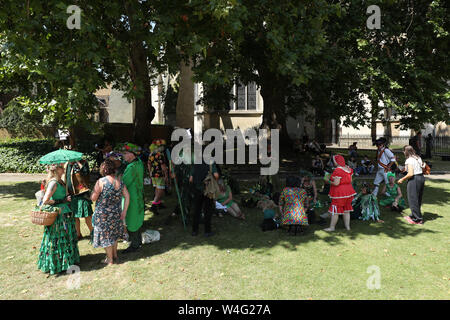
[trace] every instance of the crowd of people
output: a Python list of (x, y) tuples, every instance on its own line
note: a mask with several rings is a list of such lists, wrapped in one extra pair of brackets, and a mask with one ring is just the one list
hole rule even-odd
[[(171, 161), (171, 149), (163, 139), (155, 139), (150, 146), (140, 147), (129, 142), (114, 146), (107, 141), (100, 149), (97, 161), (101, 177), (96, 182), (93, 188), (89, 188), (90, 169), (87, 161), (83, 160), (52, 165), (48, 166), (48, 176), (41, 186), (44, 195), (40, 202), (43, 207), (56, 208), (61, 210), (56, 220), (51, 226), (45, 227), (38, 260), (38, 269), (53, 274), (64, 271), (81, 260), (77, 242), (82, 239), (80, 219), (84, 219), (89, 230), (92, 247), (105, 249), (106, 257), (102, 262), (108, 265), (118, 263), (118, 241), (125, 240), (130, 244), (123, 254), (138, 251), (142, 245), (141, 231), (144, 220), (144, 180), (147, 170), (155, 193), (150, 209), (156, 216), (165, 206), (163, 200), (169, 188), (176, 187), (178, 201), (170, 216), (183, 218), (184, 223), (192, 222), (192, 236), (199, 236), (201, 220), (204, 225), (204, 237), (214, 236), (211, 223), (212, 214), (217, 213), (222, 218), (224, 213), (242, 221), (246, 218), (221, 172), (220, 166), (213, 163), (188, 164), (183, 162), (176, 165)], [(312, 161), (324, 176), (325, 184), (330, 201), (327, 212), (316, 218), (316, 211), (328, 204), (319, 202), (317, 186), (313, 174), (303, 172), (302, 176), (288, 176), (283, 187), (278, 176), (261, 177), (258, 183), (241, 201), (242, 207), (257, 207), (263, 210), (262, 231), (286, 228), (295, 234), (305, 232), (308, 225), (316, 223), (323, 225), (330, 217), (330, 226), (324, 230), (330, 232), (335, 230), (339, 216), (343, 217), (345, 228), (350, 231), (350, 219), (373, 220), (381, 223), (379, 205), (401, 212), (406, 206), (399, 184), (408, 181), (407, 192), (411, 215), (405, 218), (412, 224), (423, 224), (421, 209), (424, 182), (423, 171), (424, 163), (411, 146), (405, 146), (404, 151), (406, 159), (405, 168), (393, 167), (396, 162), (394, 154), (386, 146), (386, 141), (380, 138), (377, 143), (377, 167), (373, 192), (366, 182), (357, 193), (353, 177), (359, 171), (351, 166), (357, 149), (355, 144), (347, 163), (342, 155), (331, 155), (325, 166), (317, 154)], [(180, 158), (193, 160), (193, 154), (181, 154)], [(379, 187), (383, 182), (382, 199), (378, 200)], [(407, 174), (398, 180), (396, 178), (399, 170)], [(376, 172), (374, 166), (367, 172)], [(95, 210), (91, 209), (95, 201)]]

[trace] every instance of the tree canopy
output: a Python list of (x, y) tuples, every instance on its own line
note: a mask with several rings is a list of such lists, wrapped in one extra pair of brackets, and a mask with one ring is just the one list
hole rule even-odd
[[(155, 113), (151, 105), (150, 79), (162, 71), (177, 73), (180, 63), (193, 63), (194, 80), (205, 85), (205, 103), (211, 108), (227, 108), (230, 97), (230, 88), (236, 82), (257, 82), (264, 100), (264, 118), (277, 120), (282, 126), (282, 139), (286, 135), (286, 117), (301, 114), (309, 107), (322, 117), (338, 119), (343, 117), (346, 125), (360, 125), (369, 123), (361, 98), (366, 95), (371, 99), (374, 117), (384, 109), (394, 109), (403, 127), (417, 128), (426, 122), (448, 121), (449, 116), (445, 102), (449, 100), (448, 19), (449, 10), (443, 0), (425, 1), (378, 0), (370, 3), (381, 8), (381, 29), (369, 29), (366, 24), (368, 2), (363, 0), (270, 0), (110, 1), (24, 1), (0, 0), (0, 44), (1, 48), (0, 75), (1, 90), (16, 89), (21, 96), (28, 97), (30, 110), (44, 112), (48, 118), (68, 126), (87, 118), (98, 108), (93, 92), (109, 84), (125, 92), (125, 96), (136, 101), (135, 140), (141, 143), (148, 134), (148, 127)], [(65, 23), (71, 14), (66, 8), (75, 3), (81, 10), (81, 29), (69, 29)]]

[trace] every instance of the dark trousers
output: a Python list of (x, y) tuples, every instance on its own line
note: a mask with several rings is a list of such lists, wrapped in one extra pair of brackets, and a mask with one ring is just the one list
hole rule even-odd
[(422, 199), (424, 188), (425, 179), (423, 175), (415, 175), (408, 181), (407, 188), (408, 201), (411, 213), (410, 217), (413, 221), (418, 222), (423, 220), (421, 212)]
[(193, 220), (193, 232), (198, 232), (201, 214), (203, 208), (204, 216), (205, 233), (211, 233), (211, 218), (215, 205), (214, 200), (204, 196), (203, 192), (195, 188), (194, 195)]
[(130, 247), (133, 247), (131, 248), (136, 249), (140, 247), (142, 243), (142, 239), (140, 230), (133, 232), (128, 231), (129, 237), (129, 241), (131, 242)]

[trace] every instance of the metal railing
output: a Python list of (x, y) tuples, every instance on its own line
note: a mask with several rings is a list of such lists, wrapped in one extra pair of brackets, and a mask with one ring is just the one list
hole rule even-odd
[[(445, 156), (450, 156), (450, 137), (446, 136), (437, 136), (433, 138), (431, 146), (432, 146), (431, 151), (432, 149), (432, 155)], [(426, 149), (426, 144), (425, 139), (426, 138), (422, 137), (422, 153), (425, 153)]]
[[(339, 147), (348, 147), (357, 141), (357, 148), (374, 148), (373, 141), (371, 135), (352, 135), (349, 134), (345, 135), (340, 135), (337, 143)], [(383, 137), (387, 139), (390, 146), (401, 147), (409, 144), (410, 136), (395, 136), (391, 137), (383, 135), (377, 135), (376, 139)]]
[[(370, 135), (352, 135), (348, 134), (339, 136), (337, 143), (337, 146), (347, 148), (355, 142), (357, 142), (357, 147), (361, 149), (370, 148), (370, 149), (374, 148), (372, 138)], [(432, 155), (443, 156), (450, 156), (450, 136), (435, 136), (432, 141), (431, 149)], [(376, 138), (385, 137), (389, 142), (389, 146), (393, 149), (400, 149), (404, 146), (409, 144), (410, 136), (394, 136), (392, 137), (381, 135)], [(420, 153), (425, 154), (426, 152), (426, 142), (425, 137), (426, 136), (422, 135), (421, 144), (422, 149)]]

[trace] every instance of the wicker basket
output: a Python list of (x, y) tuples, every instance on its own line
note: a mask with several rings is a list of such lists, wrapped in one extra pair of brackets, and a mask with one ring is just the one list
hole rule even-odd
[(46, 226), (50, 226), (55, 222), (56, 218), (61, 211), (61, 209), (59, 208), (55, 208), (55, 211), (42, 211), (42, 206), (34, 209), (31, 213), (31, 221), (33, 224)]

